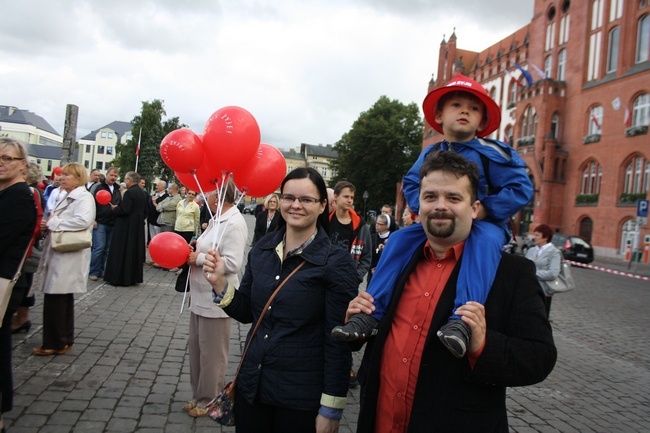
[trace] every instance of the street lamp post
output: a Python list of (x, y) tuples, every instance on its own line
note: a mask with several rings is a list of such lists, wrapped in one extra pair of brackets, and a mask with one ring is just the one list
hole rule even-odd
[(369, 193), (366, 191), (364, 191), (362, 197), (364, 201), (363, 214), (363, 220), (366, 221), (366, 211), (367, 201), (369, 197)]

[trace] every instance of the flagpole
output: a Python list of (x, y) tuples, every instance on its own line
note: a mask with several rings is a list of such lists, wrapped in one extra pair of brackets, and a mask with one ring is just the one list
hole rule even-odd
[(139, 158), (141, 139), (141, 134), (142, 130), (140, 129), (139, 133), (139, 137), (137, 146), (136, 151), (136, 158), (135, 167), (134, 171), (137, 172)]

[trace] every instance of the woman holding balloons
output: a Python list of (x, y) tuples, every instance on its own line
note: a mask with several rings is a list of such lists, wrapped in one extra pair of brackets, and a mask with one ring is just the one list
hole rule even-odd
[(328, 233), (326, 185), (320, 174), (312, 168), (298, 168), (289, 173), (281, 183), (280, 210), (285, 224), (277, 231), (263, 238), (250, 251), (244, 275), (238, 289), (227, 277), (227, 264), (217, 251), (211, 250), (206, 256), (203, 266), (204, 275), (211, 285), (217, 304), (230, 316), (243, 323), (256, 323), (268, 299), (281, 282), (286, 281), (271, 303), (255, 336), (248, 335), (246, 343), (250, 345), (236, 382), (235, 415), (237, 432), (337, 432), (347, 394), (352, 357), (349, 348), (333, 340), (329, 332), (345, 315), (348, 303), (357, 295), (357, 273), (350, 254), (331, 245)]
[(190, 324), (189, 337), (190, 379), (193, 398), (182, 407), (190, 416), (201, 417), (206, 415), (205, 405), (224, 387), (228, 356), (231, 319), (221, 308), (215, 305), (212, 298), (212, 285), (203, 277), (202, 268), (206, 254), (215, 244), (224, 264), (225, 280), (234, 285), (239, 285), (239, 272), (243, 266), (245, 249), (248, 236), (248, 229), (245, 221), (235, 204), (235, 184), (230, 180), (221, 195), (222, 207), (218, 206), (219, 193), (215, 191), (208, 194), (206, 204), (214, 217), (210, 220), (206, 229), (197, 240), (195, 250), (191, 252), (188, 261), (190, 268)]

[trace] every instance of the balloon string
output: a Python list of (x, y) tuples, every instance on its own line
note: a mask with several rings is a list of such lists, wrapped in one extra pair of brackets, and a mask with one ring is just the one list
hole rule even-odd
[(180, 314), (182, 314), (185, 303), (186, 297), (188, 292), (188, 288), (191, 272), (191, 266), (187, 265), (189, 266), (188, 271), (188, 273), (185, 285), (183, 300), (181, 305)]
[[(222, 214), (225, 198), (226, 193), (231, 174), (230, 172), (225, 172), (225, 170), (222, 174), (222, 182), (221, 186), (218, 190), (219, 194), (218, 201), (217, 216)], [(217, 219), (215, 228), (215, 232), (213, 236), (212, 244), (212, 248), (216, 250), (218, 242), (217, 240), (217, 236), (221, 222), (221, 220)]]
[(199, 188), (199, 190), (204, 201), (204, 205), (205, 205), (207, 209), (211, 219), (215, 217), (214, 216), (210, 208), (207, 203), (207, 198), (200, 184), (196, 175), (196, 172), (192, 173), (192, 174)]

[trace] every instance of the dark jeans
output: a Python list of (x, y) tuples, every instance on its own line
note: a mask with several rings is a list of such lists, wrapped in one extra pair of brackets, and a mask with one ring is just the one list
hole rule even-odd
[(48, 349), (61, 350), (67, 345), (72, 345), (74, 342), (74, 296), (71, 292), (70, 294), (45, 294), (44, 299), (43, 322), (43, 349)]
[(544, 300), (545, 309), (547, 314), (547, 318), (550, 318), (550, 311), (552, 299), (552, 296), (546, 296)]
[(237, 393), (235, 399), (235, 409), (236, 429), (237, 433), (283, 433), (287, 432), (298, 433), (310, 433), (315, 432), (315, 421), (318, 414), (318, 410), (299, 410), (267, 405), (257, 401), (253, 404), (249, 403)]
[(114, 226), (105, 224), (98, 223), (97, 228), (93, 229), (92, 236), (92, 248), (90, 270), (89, 275), (98, 277), (104, 274), (105, 267), (113, 231)]

